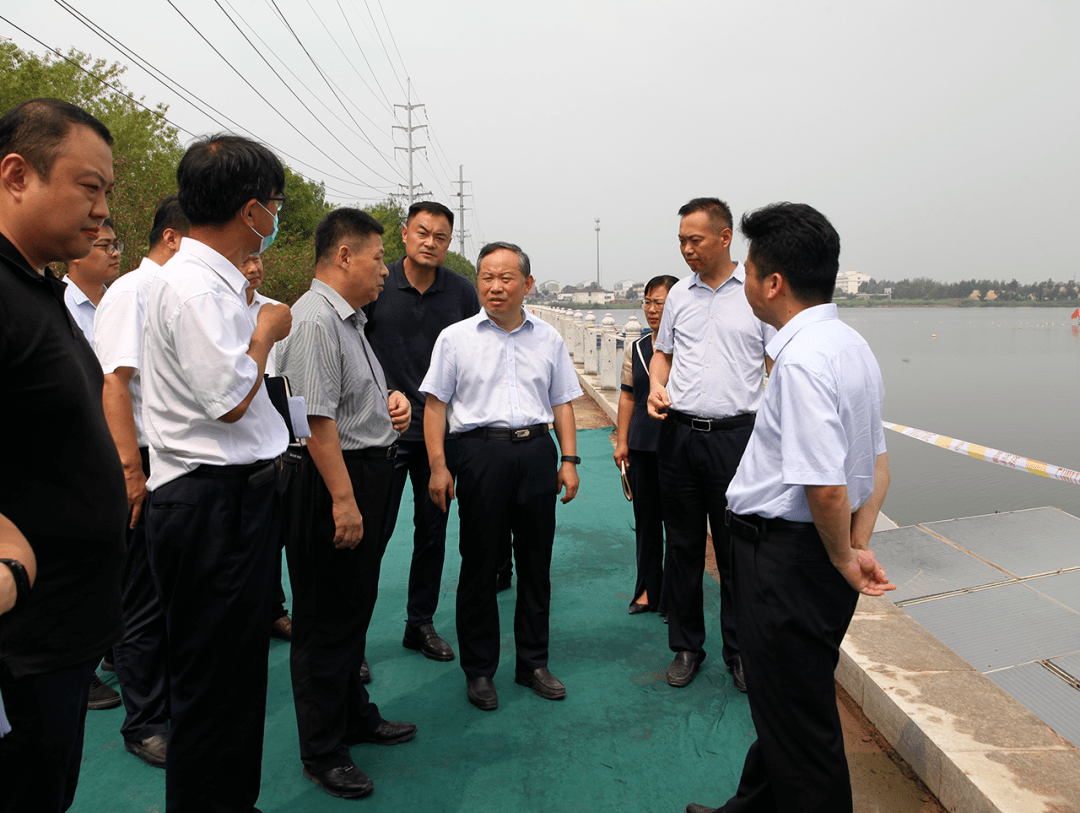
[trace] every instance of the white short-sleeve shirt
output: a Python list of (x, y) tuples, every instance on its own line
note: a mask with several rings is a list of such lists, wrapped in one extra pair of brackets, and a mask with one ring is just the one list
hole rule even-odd
[(111, 374), (121, 367), (133, 368), (135, 372), (128, 385), (133, 409), (138, 445), (145, 448), (148, 444), (143, 424), (142, 405), (141, 364), (142, 342), (145, 323), (146, 299), (153, 281), (162, 267), (148, 258), (144, 258), (139, 267), (121, 276), (109, 287), (98, 306), (94, 321), (95, 349), (105, 374)]
[(247, 279), (229, 260), (201, 242), (185, 236), (177, 253), (163, 268), (149, 292), (142, 358), (142, 373), (145, 427), (151, 452), (151, 476), (147, 487), (153, 490), (202, 465), (243, 465), (279, 456), (288, 446), (288, 429), (261, 385), (243, 417), (231, 424), (218, 420), (241, 402), (257, 382), (258, 364), (247, 354), (255, 325), (246, 302)]
[(482, 309), (479, 314), (445, 328), (436, 340), (429, 368), (419, 388), (420, 392), (433, 395), (448, 405), (449, 432), (459, 433), (482, 427), (520, 428), (553, 422), (553, 407), (566, 403), (583, 394), (564, 340), (554, 328), (525, 311), (523, 324), (509, 333), (494, 323)]
[(697, 273), (679, 281), (668, 292), (660, 327), (654, 340), (654, 350), (673, 355), (671, 370), (666, 388), (674, 410), (706, 418), (723, 418), (757, 411), (762, 395), (765, 349), (775, 330), (755, 317), (744, 294), (745, 269), (740, 262), (729, 278), (715, 290), (701, 281)]
[(873, 492), (875, 458), (886, 451), (881, 418), (884, 392), (880, 369), (867, 343), (856, 331), (839, 320), (835, 303), (806, 308), (785, 324), (768, 345), (768, 353), (775, 361), (752, 435), (727, 493), (728, 504), (733, 513), (806, 522), (813, 521), (804, 489), (808, 485), (847, 485), (852, 512), (864, 504)]

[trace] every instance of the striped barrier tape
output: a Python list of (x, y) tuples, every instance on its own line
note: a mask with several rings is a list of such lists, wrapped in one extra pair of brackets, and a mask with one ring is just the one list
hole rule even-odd
[(1080, 472), (1071, 470), (979, 445), (930, 432), (892, 423), (887, 421), (882, 421), (884, 427), (912, 438), (995, 464), (1070, 483), (1080, 485)]

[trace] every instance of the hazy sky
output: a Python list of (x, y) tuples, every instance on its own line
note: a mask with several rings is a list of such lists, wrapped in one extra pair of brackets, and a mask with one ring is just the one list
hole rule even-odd
[[(370, 203), (406, 183), (405, 122), (406, 76), (414, 83), (415, 121), (431, 128), (417, 131), (416, 179), (455, 210), (459, 164), (466, 180), (466, 254), (473, 260), (482, 241), (513, 240), (531, 254), (536, 278), (573, 282), (596, 278), (595, 218), (599, 216), (602, 283), (688, 272), (677, 250), (678, 207), (693, 196), (719, 195), (739, 214), (779, 199), (811, 203), (830, 218), (842, 237), (841, 269), (893, 280), (924, 275), (947, 282), (963, 278), (1072, 279), (1080, 273), (1080, 46), (1080, 4), (1073, 0), (1016, 2), (744, 0), (740, 2), (493, 2), (474, 0), (274, 0), (171, 0), (108, 0), (104, 2), (37, 0), (6, 4), (0, 14), (50, 46), (130, 64), (124, 84), (151, 103), (166, 102), (172, 122), (195, 134), (223, 129), (200, 109), (211, 105), (278, 150), (293, 168), (326, 184), (333, 203)], [(204, 101), (190, 106), (64, 10), (65, 4), (83, 13), (106, 39), (122, 43)], [(1, 19), (0, 31), (26, 50), (43, 49)], [(266, 98), (264, 102), (200, 37), (200, 33)], [(297, 42), (297, 37), (335, 88), (331, 90)], [(737, 236), (733, 256), (741, 259), (746, 249)], [(257, 46), (246, 43), (230, 16)]]

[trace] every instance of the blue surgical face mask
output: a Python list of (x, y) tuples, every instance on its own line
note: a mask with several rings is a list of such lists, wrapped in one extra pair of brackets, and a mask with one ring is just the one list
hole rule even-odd
[[(272, 245), (279, 231), (279, 218), (278, 214), (273, 214), (274, 221), (272, 233), (265, 237), (252, 227), (248, 226), (261, 238), (261, 242), (259, 250), (255, 254), (260, 255)], [(256, 201), (257, 204), (270, 214), (269, 209)]]

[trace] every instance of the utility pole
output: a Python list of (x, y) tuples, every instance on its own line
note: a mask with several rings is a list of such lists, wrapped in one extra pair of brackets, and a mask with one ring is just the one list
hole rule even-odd
[(427, 193), (422, 190), (418, 193), (414, 184), (413, 161), (413, 153), (422, 150), (426, 150), (426, 146), (413, 146), (413, 132), (420, 129), (425, 129), (427, 125), (412, 125), (412, 110), (425, 107), (421, 104), (412, 104), (411, 99), (411, 78), (408, 82), (407, 105), (394, 105), (395, 108), (404, 108), (407, 113), (407, 126), (394, 125), (392, 129), (401, 129), (407, 133), (408, 147), (395, 147), (395, 149), (406, 151), (408, 155), (408, 184), (407, 191), (402, 194), (406, 198), (410, 207), (417, 197)]
[(598, 289), (602, 289), (601, 283), (600, 264), (600, 221), (599, 217), (595, 217), (595, 227), (597, 243), (597, 285)]
[(464, 242), (466, 234), (464, 226), (464, 214), (465, 210), (464, 203), (464, 199), (465, 195), (463, 191), (465, 182), (463, 178), (463, 165), (459, 165), (459, 180), (455, 182), (459, 187), (457, 194), (458, 200), (458, 229), (459, 253), (462, 257), (466, 257), (465, 252)]

